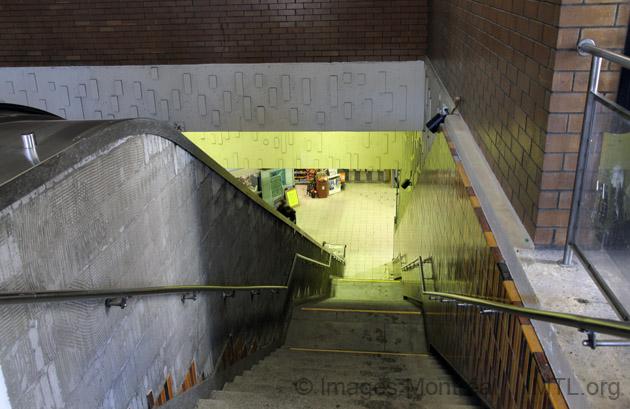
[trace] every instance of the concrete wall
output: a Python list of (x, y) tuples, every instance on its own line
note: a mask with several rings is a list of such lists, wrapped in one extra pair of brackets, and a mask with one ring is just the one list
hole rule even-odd
[(125, 1), (119, 0), (86, 2), (82, 0), (24, 2), (20, 0), (4, 0), (0, 9), (0, 41), (3, 45), (0, 60), (1, 66), (68, 65), (176, 64), (221, 63), (371, 61), (422, 60), (426, 49), (427, 0), (368, 1), (342, 0), (333, 2), (325, 0), (246, 0), (242, 1), (208, 0), (155, 2)]
[[(30, 172), (49, 171), (27, 181), (39, 180), (28, 194), (0, 212), (0, 288), (5, 292), (63, 289), (116, 288), (182, 284), (283, 285), (295, 252), (327, 262), (328, 256), (302, 232), (295, 232), (284, 220), (274, 217), (272, 210), (226, 181), (218, 166), (213, 170), (167, 139), (151, 134), (130, 131), (130, 121), (104, 128)], [(105, 308), (103, 300), (0, 306), (0, 367), (11, 408), (146, 408), (146, 393), (158, 394), (170, 374), (174, 390), (178, 390), (194, 358), (200, 375), (211, 375), (220, 360), (229, 337), (242, 335), (245, 342), (262, 346), (280, 338), (286, 293), (251, 296), (247, 291), (224, 301), (220, 293), (202, 294), (198, 301), (182, 303), (179, 295), (130, 298), (127, 309)], [(308, 295), (308, 281), (301, 277), (299, 293)], [(85, 146), (92, 146), (90, 155), (83, 155)]]
[(150, 118), (170, 122), (175, 129), (188, 132), (211, 131), (401, 131), (422, 129), (424, 93), (423, 87), (424, 65), (421, 60), (400, 63), (274, 64), (221, 64), (96, 67), (50, 67), (0, 68), (0, 101), (39, 108), (67, 119), (93, 119)]

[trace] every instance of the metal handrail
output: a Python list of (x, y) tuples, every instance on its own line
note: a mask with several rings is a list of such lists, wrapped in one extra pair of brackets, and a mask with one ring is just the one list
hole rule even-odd
[[(182, 300), (189, 299), (196, 299), (196, 293), (207, 292), (224, 292), (224, 298), (234, 296), (226, 292), (245, 291), (251, 291), (254, 296), (260, 291), (265, 290), (277, 291), (289, 289), (297, 259), (313, 263), (325, 268), (330, 268), (333, 256), (329, 253), (328, 263), (323, 263), (300, 254), (296, 252), (285, 285), (252, 285), (248, 286), (210, 285), (186, 285), (130, 288), (112, 289), (62, 290), (36, 291), (25, 291), (0, 293), (0, 305), (51, 302), (97, 299), (106, 299), (106, 306), (117, 305), (123, 308), (126, 306), (126, 297), (145, 296), (184, 293)], [(118, 297), (124, 301), (119, 305), (110, 301)], [(185, 297), (192, 292), (194, 298)]]
[(623, 67), (623, 68), (630, 69), (630, 58), (626, 56), (618, 54), (596, 46), (594, 41), (590, 39), (584, 39), (578, 43), (577, 50), (580, 55), (585, 56), (588, 54), (598, 57), (603, 58), (607, 60), (615, 63)]
[[(328, 253), (329, 257), (328, 263), (323, 263), (318, 261), (302, 255), (298, 253), (295, 253), (289, 273), (288, 272), (287, 277), (286, 286), (287, 288), (293, 276), (296, 263), (297, 260), (300, 259), (307, 261), (325, 268), (330, 268), (333, 256), (332, 253)], [(338, 259), (335, 257), (336, 261)]]
[(617, 321), (590, 317), (573, 314), (534, 309), (523, 307), (472, 297), (452, 294), (443, 292), (425, 291), (424, 294), (430, 297), (436, 297), (438, 301), (448, 302), (448, 300), (453, 300), (460, 301), (466, 304), (482, 307), (489, 308), (496, 312), (499, 311), (523, 317), (576, 328), (582, 331), (586, 331), (598, 333), (604, 333), (626, 338), (630, 338), (630, 325)]
[[(480, 313), (503, 312), (518, 316), (576, 328), (588, 334), (604, 333), (630, 339), (630, 325), (623, 322), (599, 318), (590, 317), (573, 314), (534, 309), (505, 303), (487, 300), (480, 298), (460, 295), (444, 292), (430, 291), (426, 290), (425, 282), (434, 278), (425, 279), (423, 264), (432, 262), (432, 258), (423, 259), (420, 257), (407, 265), (419, 265), (422, 295), (430, 301), (453, 302), (460, 301), (456, 305), (460, 307), (467, 307), (474, 306), (480, 308)], [(602, 341), (597, 343), (594, 335), (589, 336), (589, 340), (585, 341), (584, 345), (593, 347), (604, 346), (614, 341)], [(618, 342), (616, 346), (630, 346), (628, 342)], [(594, 344), (589, 343), (592, 337)]]
[[(400, 263), (402, 272), (403, 271), (406, 271), (415, 267), (422, 263), (422, 261), (421, 257), (417, 257), (417, 258), (411, 261), (404, 265), (402, 265), (402, 262)], [(428, 258), (425, 262), (429, 260)]]
[(108, 299), (126, 297), (200, 292), (235, 291), (281, 290), (288, 289), (288, 286), (224, 286), (202, 285), (183, 285), (179, 286), (142, 287), (136, 288), (108, 289), (84, 290), (60, 290), (24, 292), (0, 293), (0, 305), (12, 304), (35, 303), (66, 301), (97, 299)]
[[(327, 248), (331, 249), (330, 245), (331, 246), (341, 246), (342, 244), (328, 243), (325, 241), (323, 241), (322, 244), (323, 247), (326, 248), (326, 246), (330, 246)], [(347, 246), (346, 244), (343, 244), (343, 257), (344, 262), (345, 262)], [(339, 260), (339, 256), (338, 258), (335, 254), (335, 258)]]

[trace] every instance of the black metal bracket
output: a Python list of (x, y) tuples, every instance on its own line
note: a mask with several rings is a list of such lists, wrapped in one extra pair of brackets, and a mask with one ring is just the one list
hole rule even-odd
[(583, 345), (592, 348), (590, 349), (595, 349), (598, 347), (630, 347), (630, 341), (618, 340), (602, 340), (598, 341), (596, 332), (586, 331), (588, 330), (579, 330), (587, 335), (587, 339), (582, 342)]
[(105, 305), (108, 309), (114, 306), (117, 306), (123, 309), (127, 306), (127, 303), (128, 297), (122, 297), (119, 299), (113, 299), (109, 298), (105, 300)]
[(583, 343), (584, 346), (587, 346), (594, 350), (597, 346), (597, 338), (596, 340), (597, 335), (596, 332), (593, 332), (585, 330), (580, 330), (583, 332), (587, 335), (587, 340), (584, 340)]
[(186, 300), (189, 300), (196, 301), (198, 297), (196, 290), (195, 292), (183, 294), (181, 298), (181, 300), (184, 304)]
[(224, 291), (222, 294), (224, 302), (228, 299), (226, 298), (234, 298), (235, 296), (235, 291), (231, 291), (227, 292)]

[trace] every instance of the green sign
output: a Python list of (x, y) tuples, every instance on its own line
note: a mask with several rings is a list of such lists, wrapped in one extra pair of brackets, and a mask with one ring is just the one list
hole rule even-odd
[(282, 183), (282, 176), (280, 175), (275, 175), (270, 178), (271, 186), (271, 190), (272, 196), (274, 199), (278, 197), (283, 196), (284, 191)]

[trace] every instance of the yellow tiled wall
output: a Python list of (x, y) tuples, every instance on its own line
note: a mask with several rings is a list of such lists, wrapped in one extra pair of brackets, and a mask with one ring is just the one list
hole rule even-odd
[(418, 132), (403, 132), (185, 132), (186, 136), (225, 168), (334, 168), (380, 170), (400, 168), (407, 154), (406, 146), (417, 137)]
[[(434, 278), (427, 286), (432, 290), (482, 298), (494, 301), (522, 305), (521, 299), (508, 270), (477, 198), (453, 145), (444, 134), (438, 134), (412, 186), (405, 193), (406, 206), (399, 211), (395, 235), (395, 254), (401, 253), (403, 261), (411, 261), (417, 257), (432, 258), (432, 263), (424, 264), (425, 276)], [(493, 408), (567, 408), (536, 334), (529, 320), (502, 313), (480, 314), (476, 307), (459, 307), (453, 304), (424, 300), (425, 320), (430, 343)], [(406, 165), (405, 169), (418, 166), (418, 162)], [(416, 292), (408, 292), (406, 296), (415, 297)], [(419, 283), (416, 268), (414, 281)]]

